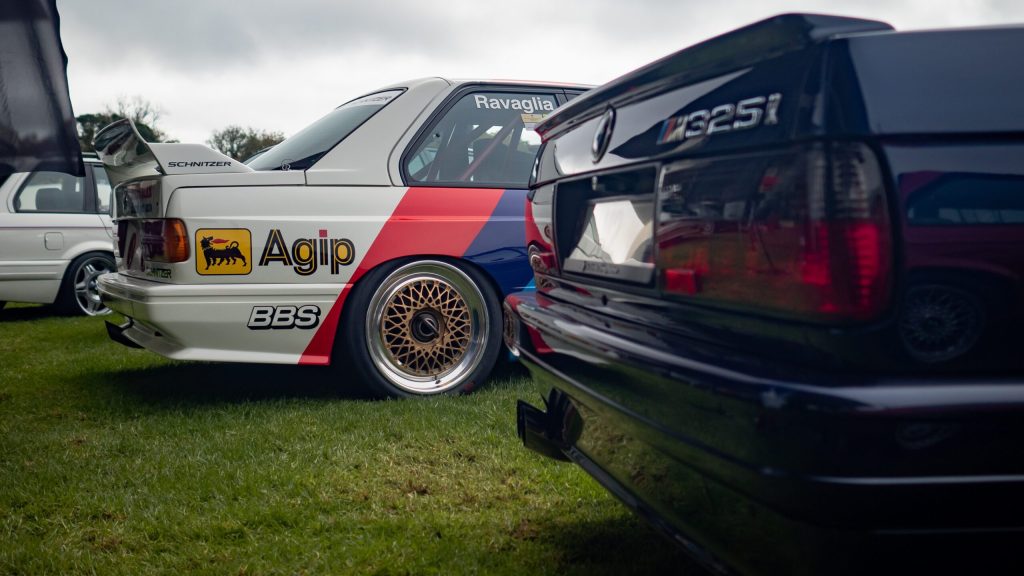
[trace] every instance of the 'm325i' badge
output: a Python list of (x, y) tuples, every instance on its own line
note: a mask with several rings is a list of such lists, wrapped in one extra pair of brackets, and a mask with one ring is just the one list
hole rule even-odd
[(198, 229), (195, 234), (196, 258), (196, 269), (199, 275), (245, 275), (250, 273), (252, 268), (251, 245), (251, 232), (246, 229)]
[(669, 118), (663, 121), (656, 143), (663, 144), (685, 141), (689, 139), (733, 131), (753, 129), (763, 125), (767, 126), (779, 124), (778, 113), (782, 98), (781, 93), (774, 93), (767, 96), (758, 96), (745, 99), (735, 103), (727, 103)]

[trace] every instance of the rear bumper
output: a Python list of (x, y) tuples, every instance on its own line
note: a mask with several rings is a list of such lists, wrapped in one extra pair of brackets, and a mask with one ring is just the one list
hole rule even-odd
[(285, 284), (175, 285), (144, 280), (117, 273), (102, 275), (98, 280), (99, 294), (105, 305), (129, 318), (130, 322), (110, 333), (113, 340), (123, 343), (129, 342), (170, 358), (185, 360), (297, 364), (317, 329), (297, 329), (251, 330), (247, 325), (254, 306), (318, 306), (321, 323), (338, 298), (343, 285), (303, 284)]
[(831, 573), (873, 563), (868, 550), (896, 549), (908, 555), (911, 543), (954, 537), (956, 551), (967, 536), (986, 543), (1017, 537), (1024, 526), (1024, 461), (1019, 456), (1024, 437), (1024, 385), (1020, 382), (926, 382), (846, 379), (835, 375), (795, 373), (792, 378), (765, 378), (732, 366), (752, 366), (748, 358), (738, 363), (732, 353), (621, 321), (537, 294), (512, 294), (505, 302), (512, 322), (505, 332), (532, 375), (567, 396), (573, 416), (555, 416), (554, 442), (610, 490), (677, 539), (748, 573)]

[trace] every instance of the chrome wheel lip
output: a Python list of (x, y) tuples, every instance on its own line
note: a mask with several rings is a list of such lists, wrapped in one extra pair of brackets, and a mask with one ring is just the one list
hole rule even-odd
[[(466, 273), (454, 266), (443, 261), (425, 260), (407, 264), (395, 270), (376, 288), (370, 300), (364, 328), (369, 355), (378, 372), (390, 383), (404, 392), (415, 395), (424, 395), (444, 393), (459, 386), (472, 374), (483, 359), (489, 326), (486, 300), (481, 290)], [(390, 352), (382, 336), (382, 324), (385, 310), (395, 295), (409, 285), (424, 279), (443, 282), (455, 290), (465, 302), (471, 326), (469, 340), (461, 357), (454, 366), (442, 372), (428, 376), (417, 376), (403, 369)]]
[(99, 316), (108, 314), (112, 311), (101, 302), (97, 282), (98, 276), (114, 271), (109, 260), (100, 256), (94, 256), (83, 261), (74, 272), (72, 280), (75, 300), (80, 311), (89, 316)]

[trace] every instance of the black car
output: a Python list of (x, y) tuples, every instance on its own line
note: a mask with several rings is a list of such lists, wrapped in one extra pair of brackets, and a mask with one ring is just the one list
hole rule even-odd
[(1024, 70), (1013, 62), (1024, 50), (1024, 26), (898, 33), (882, 22), (815, 15), (784, 15), (754, 24), (678, 52), (575, 99), (538, 126), (544, 140), (531, 185), (527, 235), (537, 288), (506, 299), (506, 341), (536, 378), (551, 387), (545, 412), (520, 401), (517, 430), (527, 446), (552, 457), (571, 460), (717, 571), (768, 574), (860, 573), (878, 565), (939, 571), (992, 558), (967, 554), (1024, 543), (1024, 367), (1021, 332), (1024, 310)]

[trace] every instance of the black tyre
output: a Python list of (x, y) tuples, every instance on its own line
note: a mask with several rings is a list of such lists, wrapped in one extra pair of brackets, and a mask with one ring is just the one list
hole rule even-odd
[(346, 304), (346, 312), (337, 341), (345, 347), (346, 357), (336, 363), (341, 371), (351, 365), (373, 395), (388, 397), (408, 397), (467, 393), (484, 381), (491, 372), (501, 348), (501, 309), (496, 292), (479, 271), (444, 260), (418, 260), (393, 263), (370, 272), (358, 283)]
[(73, 260), (66, 271), (55, 304), (58, 311), (65, 314), (69, 314), (95, 316), (109, 314), (110, 310), (101, 302), (97, 286), (97, 278), (102, 274), (115, 271), (116, 265), (112, 255), (100, 252), (91, 252), (82, 255)]
[(921, 363), (934, 364), (949, 362), (967, 355), (974, 347), (986, 328), (986, 311), (980, 299), (973, 292), (957, 287), (940, 284), (925, 284), (911, 287), (907, 292), (899, 323), (899, 335), (905, 351), (914, 360)]

